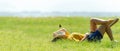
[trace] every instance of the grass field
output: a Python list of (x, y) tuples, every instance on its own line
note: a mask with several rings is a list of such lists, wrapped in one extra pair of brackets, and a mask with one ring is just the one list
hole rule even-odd
[[(109, 36), (105, 35), (101, 43), (95, 42), (97, 43), (93, 42), (89, 42), (85, 41), (81, 43), (82, 42), (78, 42), (67, 40), (60, 40), (56, 42), (52, 43), (51, 41), (53, 37), (52, 36), (52, 32), (53, 32), (59, 29), (58, 26), (60, 24), (62, 24), (64, 28), (68, 29), (69, 32), (79, 32), (85, 34), (83, 33), (89, 32), (89, 22), (90, 18), (88, 17), (42, 17), (36, 18), (28, 17), (24, 18), (16, 17), (0, 17), (0, 51), (120, 51), (119, 48), (120, 50), (120, 42), (116, 43), (111, 42), (108, 37)], [(114, 38), (119, 41), (120, 41), (120, 24), (119, 22), (112, 27)], [(102, 18), (105, 19), (109, 19), (107, 18)], [(111, 17), (111, 19), (113, 18), (115, 17)]]

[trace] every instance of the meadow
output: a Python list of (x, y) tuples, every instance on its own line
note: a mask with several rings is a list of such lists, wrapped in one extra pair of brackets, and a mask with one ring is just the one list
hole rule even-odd
[[(60, 28), (57, 26), (60, 24), (62, 24), (63, 27), (67, 29), (70, 33), (75, 32), (83, 33), (83, 34), (87, 32), (89, 32), (89, 23), (90, 17), (35, 17), (37, 18), (31, 17), (23, 17), (25, 18), (17, 17), (2, 17), (1, 15), (0, 20), (0, 51), (120, 51), (119, 48), (120, 50), (120, 42), (115, 43), (110, 41), (108, 36), (106, 35), (104, 35), (104, 39), (103, 37), (102, 42), (86, 42), (88, 41), (81, 42), (77, 42), (69, 40), (59, 40), (56, 42), (51, 42), (52, 38), (53, 38), (52, 33)], [(111, 28), (113, 32), (114, 38), (116, 40), (120, 41), (120, 25), (120, 21), (112, 27)], [(110, 19), (108, 18), (112, 19), (116, 17), (107, 17), (103, 18), (102, 16), (102, 19)]]

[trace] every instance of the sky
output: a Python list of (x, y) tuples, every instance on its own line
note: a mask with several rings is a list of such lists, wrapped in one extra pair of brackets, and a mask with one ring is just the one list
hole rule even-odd
[(33, 11), (48, 12), (52, 12), (56, 11), (65, 12), (75, 12), (73, 11), (78, 12), (120, 12), (120, 0), (0, 0), (0, 12), (18, 12), (29, 11)]

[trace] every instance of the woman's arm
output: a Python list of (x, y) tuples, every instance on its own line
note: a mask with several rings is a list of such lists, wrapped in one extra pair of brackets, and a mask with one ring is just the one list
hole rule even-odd
[(83, 38), (82, 38), (80, 42), (84, 41), (84, 40), (89, 36), (87, 32)]

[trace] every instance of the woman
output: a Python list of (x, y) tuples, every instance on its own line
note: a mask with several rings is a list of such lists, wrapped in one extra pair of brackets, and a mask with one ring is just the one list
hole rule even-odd
[[(92, 18), (91, 20), (90, 18), (90, 33), (88, 34), (87, 32), (85, 35), (78, 33), (74, 33), (70, 34), (65, 28), (60, 29), (57, 31), (53, 33), (53, 37), (54, 37), (52, 41), (53, 42), (57, 41), (59, 39), (68, 39), (77, 41), (81, 41), (81, 42), (85, 40), (86, 39), (89, 41), (101, 41), (102, 37), (103, 38), (105, 31), (109, 37), (111, 41), (115, 41), (114, 40), (110, 26), (111, 27), (112, 26), (117, 22), (118, 22), (119, 19), (117, 18), (113, 20), (105, 20), (96, 18)], [(97, 29), (97, 25), (101, 25), (98, 27)]]

